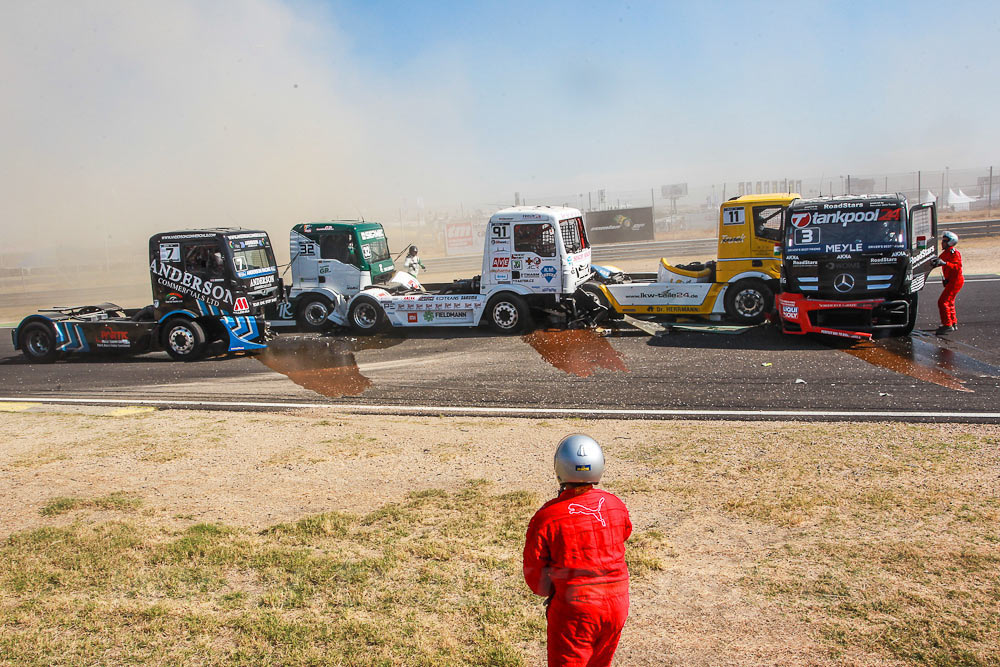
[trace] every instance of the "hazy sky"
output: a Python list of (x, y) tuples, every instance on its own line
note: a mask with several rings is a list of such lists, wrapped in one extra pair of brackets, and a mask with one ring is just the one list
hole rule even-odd
[(0, 1), (0, 229), (6, 247), (53, 241), (46, 229), (103, 229), (117, 237), (163, 228), (238, 224), (282, 230), (306, 219), (392, 216), (401, 206), (503, 203), (517, 190), (539, 195), (607, 188), (644, 189), (675, 181), (717, 182), (800, 174), (893, 171), (989, 165), (1000, 160), (1000, 2), (893, 2), (489, 3), (151, 0), (30, 2)]

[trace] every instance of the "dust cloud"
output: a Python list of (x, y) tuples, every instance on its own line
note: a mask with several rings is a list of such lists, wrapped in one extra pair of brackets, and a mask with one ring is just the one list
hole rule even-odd
[(472, 184), (460, 177), (471, 157), (455, 117), (462, 109), (436, 101), (460, 98), (445, 70), (438, 83), (409, 89), (367, 78), (345, 45), (351, 42), (319, 7), (262, 0), (230, 3), (36, 2), (6, 3), (0, 11), (0, 74), (5, 86), (0, 108), (0, 141), (4, 147), (0, 185), (0, 253), (31, 254), (36, 265), (135, 250), (144, 255), (147, 236), (164, 229), (219, 226), (263, 228), (270, 232), (280, 261), (286, 254), (287, 229), (304, 220), (390, 216), (394, 221), (402, 208), (415, 206), (416, 197), (457, 200)]

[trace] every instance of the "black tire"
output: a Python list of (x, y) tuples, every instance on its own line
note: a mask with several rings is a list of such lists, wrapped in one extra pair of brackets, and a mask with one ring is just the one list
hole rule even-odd
[(372, 334), (385, 330), (387, 323), (387, 319), (381, 305), (374, 299), (370, 297), (359, 297), (351, 304), (348, 314), (348, 324), (355, 331), (362, 334)]
[(732, 321), (742, 324), (758, 324), (764, 321), (768, 313), (774, 309), (774, 291), (768, 284), (759, 279), (749, 278), (737, 282), (727, 288), (724, 303), (726, 315)]
[(911, 334), (915, 327), (917, 317), (918, 301), (918, 293), (913, 293), (908, 300), (909, 302), (909, 310), (908, 319), (906, 325), (895, 330), (896, 335), (901, 336), (907, 336)]
[(165, 351), (176, 361), (193, 361), (203, 357), (206, 347), (206, 337), (203, 328), (197, 322), (183, 318), (174, 318), (166, 322), (161, 330), (160, 342)]
[(490, 326), (495, 332), (503, 334), (514, 334), (519, 333), (530, 326), (530, 313), (526, 301), (516, 294), (506, 293), (493, 297), (487, 304), (485, 316)]
[(330, 324), (327, 318), (332, 310), (331, 301), (322, 295), (306, 295), (300, 298), (296, 313), (296, 322), (299, 330), (309, 332), (318, 332), (324, 330)]
[(625, 315), (614, 310), (603, 291), (596, 285), (592, 283), (585, 283), (579, 288), (593, 298), (597, 304), (606, 308), (608, 312), (607, 319), (612, 320), (623, 320)]
[(57, 348), (56, 336), (51, 326), (40, 322), (32, 322), (25, 326), (18, 334), (18, 342), (22, 352), (30, 363), (51, 363), (57, 360), (61, 355)]

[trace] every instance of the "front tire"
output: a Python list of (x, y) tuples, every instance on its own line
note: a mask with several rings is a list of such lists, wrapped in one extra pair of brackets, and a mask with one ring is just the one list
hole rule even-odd
[(199, 359), (204, 355), (206, 338), (203, 328), (196, 321), (178, 318), (167, 322), (161, 335), (161, 345), (174, 360), (181, 361), (193, 361)]
[(353, 302), (348, 313), (348, 321), (352, 329), (361, 334), (372, 334), (382, 331), (386, 325), (386, 317), (382, 308), (375, 300), (369, 297), (360, 297)]
[(530, 315), (528, 307), (524, 299), (515, 294), (502, 294), (491, 299), (487, 306), (486, 316), (491, 327), (495, 332), (503, 334), (516, 334), (527, 328), (530, 322)]
[(768, 313), (774, 309), (774, 292), (764, 281), (757, 279), (745, 279), (737, 282), (727, 288), (724, 304), (727, 317), (731, 320), (740, 324), (758, 324), (764, 321)]
[(599, 305), (607, 309), (607, 320), (620, 320), (624, 319), (624, 314), (616, 311), (602, 290), (597, 285), (590, 283), (585, 283), (579, 288), (586, 293)]
[(296, 322), (299, 330), (309, 332), (318, 332), (324, 330), (329, 323), (327, 319), (332, 310), (331, 302), (325, 297), (318, 295), (303, 296), (296, 313)]
[(917, 317), (918, 301), (918, 294), (914, 292), (908, 300), (909, 302), (909, 310), (907, 323), (902, 327), (896, 329), (896, 335), (901, 336), (907, 336), (911, 334), (915, 327)]
[(22, 352), (30, 363), (51, 363), (58, 359), (60, 355), (57, 346), (55, 334), (51, 327), (40, 322), (33, 322), (24, 327), (19, 336), (19, 342)]

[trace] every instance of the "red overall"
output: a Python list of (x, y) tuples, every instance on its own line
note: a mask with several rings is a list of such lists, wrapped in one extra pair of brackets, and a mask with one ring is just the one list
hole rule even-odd
[(549, 596), (547, 642), (548, 662), (550, 666), (603, 666), (610, 665), (628, 614), (629, 601), (628, 588), (629, 575), (625, 561), (625, 542), (633, 531), (628, 511), (621, 499), (607, 492), (588, 485), (568, 489), (539, 509), (529, 524), (523, 556), (524, 579), (536, 595)]
[(941, 261), (946, 262), (942, 266), (944, 288), (938, 302), (939, 312), (942, 326), (957, 326), (957, 319), (955, 305), (955, 297), (964, 285), (964, 277), (962, 269), (962, 258), (960, 253), (954, 246), (944, 250), (940, 255)]

